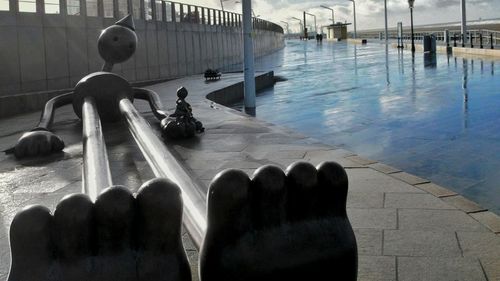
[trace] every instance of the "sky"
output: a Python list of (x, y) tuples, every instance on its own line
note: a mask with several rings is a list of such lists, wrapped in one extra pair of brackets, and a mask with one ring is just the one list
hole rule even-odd
[[(291, 31), (299, 29), (298, 21), (290, 20), (291, 17), (301, 18), (304, 10), (317, 16), (317, 25), (326, 25), (331, 23), (331, 11), (320, 7), (321, 4), (333, 8), (335, 12), (335, 21), (345, 21), (352, 22), (352, 2), (345, 0), (253, 0), (252, 3), (255, 14), (264, 19), (279, 23), (283, 21), (289, 22)], [(461, 21), (460, 0), (415, 0), (414, 21), (415, 25), (424, 24)], [(384, 0), (356, 0), (357, 30), (384, 28)], [(500, 18), (500, 0), (466, 0), (467, 16), (468, 20)], [(407, 0), (387, 0), (388, 10), (388, 27), (395, 27), (400, 20), (405, 26), (410, 24), (410, 16)], [(216, 8), (221, 8), (220, 0), (181, 0), (181, 2)], [(227, 0), (223, 3), (225, 8), (241, 13), (241, 7), (240, 0)]]
[[(302, 18), (303, 11), (316, 15), (318, 26), (331, 24), (331, 11), (320, 7), (321, 4), (335, 9), (335, 21), (345, 21), (352, 22), (352, 2), (345, 0), (252, 0), (254, 13), (262, 18), (279, 24), (283, 21), (289, 22), (291, 31), (298, 31), (299, 27), (298, 21), (290, 20), (291, 17)], [(425, 24), (451, 22), (458, 22), (461, 18), (460, 0), (415, 0), (414, 19), (416, 25)], [(357, 30), (380, 28), (384, 28), (384, 0), (356, 0)], [(500, 0), (467, 0), (467, 20), (500, 18)], [(387, 0), (388, 10), (388, 27), (396, 27), (399, 21), (409, 26), (410, 18), (407, 0)], [(220, 9), (221, 4), (220, 0), (176, 0), (178, 2)], [(241, 13), (241, 0), (223, 0), (224, 8)], [(9, 0), (0, 0), (0, 9), (5, 4)]]

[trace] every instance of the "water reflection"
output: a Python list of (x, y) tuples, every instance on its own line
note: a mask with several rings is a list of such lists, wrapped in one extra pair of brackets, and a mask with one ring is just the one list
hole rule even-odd
[[(468, 61), (464, 57), (463, 62), (463, 75), (462, 79), (463, 99), (463, 128), (466, 129), (468, 128), (468, 97), (469, 94), (468, 89)], [(473, 63), (473, 60), (470, 62)]]
[(386, 75), (386, 79), (387, 85), (390, 85), (390, 81), (389, 66), (389, 55), (388, 44), (385, 44), (385, 53)]
[(436, 68), (437, 66), (437, 58), (436, 53), (426, 52), (428, 53), (424, 53), (424, 67), (427, 68)]
[(404, 52), (403, 50), (399, 48), (398, 51), (398, 68), (400, 73), (402, 74), (406, 73), (404, 71)]

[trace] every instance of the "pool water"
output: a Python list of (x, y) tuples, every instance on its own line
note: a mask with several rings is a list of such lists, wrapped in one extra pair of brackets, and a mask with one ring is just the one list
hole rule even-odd
[(380, 44), (356, 45), (328, 42), (319, 45), (314, 41), (298, 41), (289, 41), (281, 52), (256, 60), (256, 70), (274, 70), (276, 75), (284, 76), (288, 81), (277, 83), (273, 88), (260, 93), (257, 99), (257, 118), (288, 127), (332, 145), (343, 147), (364, 157), (379, 161), (430, 180), (453, 190), (500, 214), (500, 61), (477, 58), (462, 58), (439, 54), (432, 56), (400, 50)]

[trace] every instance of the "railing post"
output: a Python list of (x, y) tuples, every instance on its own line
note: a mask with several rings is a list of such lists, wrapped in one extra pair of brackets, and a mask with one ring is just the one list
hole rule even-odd
[(490, 33), (490, 41), (491, 49), (495, 49), (494, 48), (493, 42), (494, 44), (493, 39), (493, 33)]
[(470, 46), (472, 48), (474, 48), (474, 44), (473, 43), (474, 37), (472, 32), (469, 32)]
[(457, 47), (457, 42), (456, 33), (454, 33), (453, 37), (454, 43), (454, 47)]
[(483, 37), (481, 32), (479, 36), (480, 42), (480, 48), (483, 49)]

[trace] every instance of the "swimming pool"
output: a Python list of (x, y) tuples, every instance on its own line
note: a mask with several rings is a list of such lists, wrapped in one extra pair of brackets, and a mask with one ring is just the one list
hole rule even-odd
[(354, 45), (343, 43), (324, 42), (320, 45), (313, 41), (289, 41), (281, 52), (256, 60), (256, 70), (274, 70), (276, 75), (284, 76), (288, 81), (277, 83), (275, 87), (260, 94), (257, 99), (257, 118), (288, 127), (332, 145), (344, 147), (364, 157), (380, 161), (447, 187), (477, 202), (495, 212), (500, 213), (500, 61), (456, 57), (439, 54), (432, 56), (404, 51), (378, 44)]

